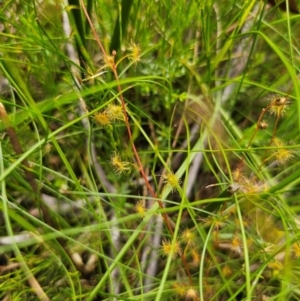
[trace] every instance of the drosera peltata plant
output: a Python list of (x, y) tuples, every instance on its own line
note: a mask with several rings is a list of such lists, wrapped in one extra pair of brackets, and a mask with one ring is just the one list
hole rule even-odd
[[(298, 300), (299, 242), (297, 215), (299, 182), (297, 119), (300, 115), (296, 106), (299, 96), (293, 71), (297, 71), (299, 47), (295, 42), (297, 14), (291, 18), (287, 11), (281, 14), (276, 7), (269, 8), (264, 1), (225, 2), (219, 1), (191, 1), (188, 6), (182, 1), (118, 1), (87, 1), (78, 5), (53, 7), (54, 14), (64, 17), (61, 13), (79, 13), (86, 24), (75, 26), (80, 19), (76, 17), (71, 23), (72, 31), (59, 37), (51, 28), (60, 26), (58, 18), (55, 25), (49, 17), (46, 26), (40, 22), (43, 11), (37, 7), (38, 15), (25, 1), (12, 4), (21, 8), (23, 18), (5, 18), (3, 44), (0, 63), (2, 88), (9, 82), (10, 93), (5, 92), (1, 97), (15, 131), (13, 143), (20, 139), (24, 152), (12, 154), (8, 126), (1, 142), (1, 212), (0, 235), (1, 253), (0, 299), (15, 299), (74, 300), (182, 300)], [(36, 203), (32, 203), (26, 172), (30, 172), (41, 190)], [(66, 54), (75, 36), (79, 63)], [(16, 241), (20, 231), (35, 233), (37, 240)], [(291, 80), (294, 86), (292, 92), (281, 93), (278, 87)], [(78, 98), (86, 104), (82, 111), (75, 109)], [(114, 27), (118, 46), (113, 49)], [(56, 238), (63, 238), (66, 244), (56, 244)], [(264, 92), (271, 96), (269, 100), (262, 100)], [(8, 11), (14, 12), (14, 8), (7, 2)], [(70, 66), (78, 71), (71, 75)], [(43, 145), (50, 145), (49, 150), (44, 151)], [(74, 78), (77, 84), (80, 89), (74, 89)], [(90, 13), (85, 15), (85, 3)], [(269, 21), (274, 14), (276, 22)], [(133, 8), (126, 13), (131, 3)]]
[[(230, 186), (234, 186), (229, 195), (229, 209), (222, 205), (220, 211), (212, 212), (205, 218), (201, 217), (196, 219), (197, 227), (185, 227), (177, 239), (173, 239), (174, 229), (172, 215), (164, 214), (165, 224), (169, 231), (167, 238), (162, 238), (160, 246), (157, 251), (163, 259), (170, 256), (174, 259), (173, 264), (185, 269), (185, 276), (175, 283), (174, 292), (188, 300), (199, 300), (199, 294), (191, 275), (195, 268), (205, 267), (206, 271), (204, 282), (212, 284), (208, 278), (224, 274), (224, 277), (238, 277), (239, 273), (234, 268), (234, 264), (228, 262), (244, 258), (245, 254), (249, 254), (248, 263), (249, 267), (253, 268), (250, 264), (258, 268), (258, 262), (251, 261), (255, 253), (264, 251), (269, 253), (269, 256), (274, 256), (273, 252), (274, 248), (268, 249), (260, 246), (270, 242), (265, 241), (265, 235), (261, 236), (260, 222), (256, 217), (262, 209), (272, 211), (265, 203), (257, 204), (263, 194), (268, 193), (269, 186), (265, 182), (260, 172), (265, 164), (273, 160), (279, 165), (287, 164), (293, 160), (294, 154), (277, 135), (279, 120), (285, 118), (290, 102), (288, 96), (283, 97), (273, 97), (260, 114), (256, 123), (253, 127), (253, 132), (238, 162), (232, 170), (230, 176), (233, 182)], [(259, 131), (269, 131), (269, 124), (273, 124), (273, 129), (269, 135), (268, 141), (263, 142), (266, 148), (263, 152), (261, 164), (256, 167), (256, 171), (249, 167), (248, 154), (256, 148), (252, 144)], [(107, 119), (110, 125), (116, 122), (123, 122), (128, 126), (128, 120), (124, 113), (125, 106), (112, 103), (97, 114), (103, 114)], [(169, 190), (173, 192), (178, 192), (182, 198), (183, 183), (180, 177), (170, 169), (161, 175), (163, 184), (162, 191)], [(111, 154), (110, 163), (117, 175), (130, 173), (134, 165), (127, 161), (122, 159), (119, 152), (115, 151)], [(266, 264), (266, 269), (273, 270), (272, 275), (283, 273), (284, 268), (283, 261), (276, 261)], [(143, 220), (147, 214), (145, 199), (135, 202), (134, 210)], [(208, 230), (212, 238), (208, 239), (210, 245), (208, 254), (202, 257), (203, 245), (199, 237), (205, 237)], [(278, 233), (280, 226), (273, 224), (274, 229), (268, 230)], [(293, 254), (298, 254), (297, 244), (293, 244)], [(207, 296), (217, 290), (217, 286), (212, 291), (208, 290)], [(237, 211), (240, 210), (242, 219), (237, 218)], [(241, 233), (241, 229), (247, 230), (245, 235)], [(221, 268), (216, 267), (218, 262), (222, 264)], [(136, 48), (136, 56), (141, 49)], [(204, 229), (199, 232), (198, 226)], [(232, 199), (237, 199), (236, 205)], [(240, 204), (242, 208), (235, 208)], [(246, 246), (248, 253), (244, 252)], [(165, 207), (160, 205), (160, 210)], [(259, 260), (264, 260), (262, 255)], [(99, 122), (99, 126), (105, 126)], [(188, 284), (183, 285), (185, 280)], [(141, 60), (138, 56), (137, 62)], [(140, 166), (135, 169), (140, 170)], [(155, 197), (160, 195), (155, 193)], [(266, 165), (265, 169), (270, 168)], [(287, 254), (286, 258), (291, 256)]]

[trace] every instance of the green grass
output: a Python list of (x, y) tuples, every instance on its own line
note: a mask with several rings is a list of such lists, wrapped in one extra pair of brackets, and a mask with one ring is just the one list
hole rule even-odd
[(0, 125), (2, 136), (0, 147), (0, 300), (287, 300), (300, 300), (299, 273), (300, 269), (299, 214), (298, 196), (300, 187), (299, 156), (300, 105), (298, 24), (300, 15), (273, 7), (263, 1), (131, 1), (92, 1), (70, 0), (67, 6), (56, 0), (39, 2), (4, 1), (1, 9), (0, 78), (1, 88)]

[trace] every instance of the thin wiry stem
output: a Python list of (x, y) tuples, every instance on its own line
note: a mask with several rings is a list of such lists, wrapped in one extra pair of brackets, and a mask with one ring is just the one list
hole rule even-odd
[[(120, 97), (121, 103), (123, 110), (126, 127), (127, 131), (139, 170), (145, 182), (147, 188), (152, 197), (157, 199), (157, 196), (150, 184), (145, 173), (143, 166), (133, 140), (127, 112), (125, 102), (123, 97), (122, 90), (121, 86), (119, 82), (119, 78), (116, 66), (113, 60), (110, 60), (97, 34), (93, 24), (89, 16), (84, 4), (83, 0), (80, 0), (81, 6), (83, 10), (92, 31), (94, 37), (103, 55), (105, 60), (109, 65), (110, 68), (114, 75), (115, 79), (117, 83), (117, 87)], [(169, 231), (172, 236), (174, 235), (174, 231), (170, 223), (168, 215), (164, 211), (162, 214), (165, 223)], [(184, 255), (181, 255), (181, 258), (185, 267), (185, 269), (191, 283), (192, 281), (191, 275), (186, 261)], [(163, 210), (164, 206), (161, 200), (157, 200), (159, 207)], [(115, 54), (113, 52), (113, 57)]]
[(256, 127), (256, 128), (250, 139), (246, 148), (249, 148), (255, 136), (259, 129), (260, 125), (260, 123), (263, 117), (269, 108), (270, 106), (267, 107), (262, 109), (262, 111), (257, 122)]
[[(157, 196), (150, 184), (145, 173), (139, 156), (136, 148), (133, 142), (131, 130), (128, 120), (128, 116), (124, 99), (122, 94), (122, 90), (120, 85), (119, 82), (119, 77), (116, 69), (116, 65), (112, 62), (109, 60), (106, 61), (110, 63), (110, 67), (113, 73), (117, 83), (117, 88), (120, 95), (121, 104), (123, 109), (124, 117), (127, 130), (128, 134), (135, 157), (138, 164), (139, 170), (152, 197), (157, 198)], [(82, 0), (79, 2), (81, 2), (82, 8), (90, 25), (92, 31), (97, 43), (105, 58), (109, 58), (101, 43), (98, 37), (92, 22), (87, 12), (84, 4)], [(171, 233), (173, 234), (173, 230), (168, 220), (166, 213), (164, 213), (163, 216), (165, 220), (167, 226)], [(162, 210), (164, 207), (161, 201), (159, 199), (158, 203)]]
[[(96, 151), (96, 147), (94, 142), (94, 138), (92, 138), (90, 144), (89, 156), (92, 163), (94, 169), (99, 177), (104, 188), (107, 192), (112, 193), (116, 193), (117, 191), (113, 184), (108, 180), (104, 171), (102, 167), (99, 163), (97, 157)], [(111, 235), (112, 243), (114, 246), (114, 250), (110, 250), (111, 257), (114, 258), (116, 253), (120, 251), (120, 236), (121, 236), (119, 228), (116, 223), (111, 229)], [(111, 274), (111, 291), (114, 295), (118, 295), (120, 288), (120, 282), (118, 281), (120, 273), (119, 267), (115, 267)], [(75, 50), (72, 44), (67, 43), (67, 51), (70, 59), (75, 63), (74, 65), (75, 67), (78, 60)], [(80, 110), (80, 114), (85, 115), (88, 110), (85, 102), (83, 98), (79, 96)], [(71, 34), (68, 16), (66, 13), (64, 15), (65, 33), (68, 38)], [(81, 121), (83, 126), (88, 133), (91, 129), (89, 119), (85, 116)], [(82, 87), (81, 83), (77, 81), (76, 75), (76, 71), (73, 67), (72, 71), (74, 74), (74, 78), (76, 81), (75, 89), (79, 91)], [(113, 211), (110, 220), (113, 221), (116, 219), (116, 214), (114, 210)], [(88, 269), (87, 264), (84, 268)], [(93, 258), (93, 253), (90, 258)], [(87, 137), (87, 142), (89, 142), (88, 139)], [(86, 144), (89, 145), (89, 143)]]

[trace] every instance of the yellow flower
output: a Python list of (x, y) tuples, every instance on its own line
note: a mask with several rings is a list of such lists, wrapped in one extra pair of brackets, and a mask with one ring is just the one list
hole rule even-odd
[(146, 212), (145, 204), (143, 200), (141, 200), (136, 203), (134, 209), (135, 207), (135, 211), (143, 218), (144, 216), (145, 218)]
[(231, 242), (231, 246), (230, 248), (232, 251), (238, 253), (236, 254), (241, 254), (242, 250), (241, 246), (241, 242), (239, 238), (236, 236), (234, 236)]
[(181, 240), (185, 243), (189, 245), (194, 245), (196, 241), (196, 237), (195, 232), (194, 232), (189, 229), (186, 229), (182, 232), (181, 236)]
[(165, 256), (172, 254), (172, 257), (175, 258), (177, 253), (178, 254), (181, 255), (181, 250), (180, 246), (178, 242), (175, 242), (172, 246), (172, 243), (168, 240), (163, 240), (162, 243), (161, 249), (161, 253)]
[(132, 41), (131, 40), (130, 46), (128, 50), (130, 51), (129, 57), (132, 61), (132, 62), (136, 64), (140, 61), (141, 61), (141, 50), (138, 44), (137, 44)]
[(293, 152), (288, 149), (284, 148), (283, 149), (284, 144), (280, 139), (276, 138), (274, 138), (273, 141), (274, 144), (280, 148), (276, 150), (273, 153), (273, 155), (276, 159), (278, 163), (279, 164), (283, 164), (290, 160), (294, 155)]
[(124, 121), (124, 115), (123, 110), (121, 105), (109, 104), (105, 111), (105, 113), (108, 117), (109, 120), (113, 121), (117, 120), (121, 120)]
[(115, 151), (114, 151), (110, 159), (110, 162), (114, 169), (117, 174), (120, 174), (124, 172), (130, 172), (131, 168), (130, 165), (131, 165), (130, 163), (126, 161), (122, 161), (120, 155)]
[(96, 113), (93, 117), (94, 121), (99, 125), (103, 127), (106, 126), (110, 125), (111, 124), (110, 120), (105, 112), (100, 112)]
[(283, 164), (290, 160), (294, 155), (293, 156), (293, 152), (287, 149), (280, 149), (276, 151), (275, 150), (274, 155), (278, 163), (279, 164)]
[(268, 107), (269, 107), (269, 112), (274, 115), (283, 117), (286, 111), (287, 105), (288, 104), (287, 97), (276, 97), (272, 99)]
[(181, 179), (175, 174), (171, 172), (167, 172), (162, 176), (164, 180), (165, 186), (165, 188), (169, 188), (173, 191), (177, 190), (181, 183)]

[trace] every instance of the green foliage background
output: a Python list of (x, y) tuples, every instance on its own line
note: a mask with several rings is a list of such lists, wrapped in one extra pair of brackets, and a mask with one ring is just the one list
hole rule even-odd
[[(299, 14), (273, 6), (264, 1), (155, 1), (149, 0), (95, 1), (89, 0), (85, 3), (98, 37), (109, 56), (116, 50), (118, 81), (107, 63), (78, 0), (60, 1), (11, 1), (3, 0), (0, 9), (0, 66), (1, 102), (9, 117), (9, 124), (1, 117), (0, 172), (1, 195), (0, 210), (0, 297), (5, 300), (299, 300), (299, 185), (300, 174), (299, 169), (300, 90), (299, 79)], [(132, 138), (128, 135), (125, 120), (117, 120), (108, 126), (101, 126), (95, 120), (95, 115), (105, 112), (112, 105), (121, 106), (121, 93), (125, 101)], [(118, 174), (110, 159), (117, 152), (131, 171)], [(16, 153), (6, 127), (14, 129), (24, 152)], [(134, 144), (155, 196), (148, 189), (133, 151)], [(38, 186), (38, 194), (26, 176), (26, 170), (33, 175)], [(258, 130), (260, 117), (269, 124), (265, 130)], [(185, 240), (185, 230), (191, 230), (192, 240)], [(285, 103), (280, 107), (273, 102), (281, 97)], [(43, 209), (43, 204), (48, 208), (50, 225)], [(168, 245), (173, 246), (173, 251), (165, 252)], [(279, 115), (268, 113), (279, 108)], [(138, 51), (138, 57), (133, 57), (133, 50)], [(175, 183), (167, 176), (174, 175)], [(163, 201), (164, 209), (156, 201)]]

